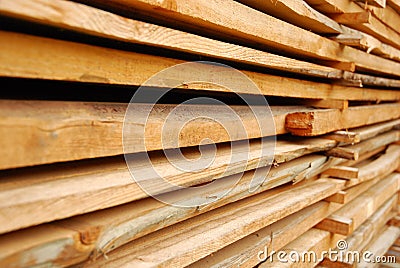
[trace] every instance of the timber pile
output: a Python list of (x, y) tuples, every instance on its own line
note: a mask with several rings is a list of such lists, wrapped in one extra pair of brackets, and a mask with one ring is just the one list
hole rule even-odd
[[(298, 262), (280, 263), (270, 255), (272, 250), (315, 251), (318, 255), (331, 248), (348, 252), (369, 250), (376, 256), (393, 256), (400, 262), (400, 41), (400, 2), (396, 0), (287, 0), (283, 1), (229, 0), (212, 1), (98, 0), (1, 0), (0, 5), (0, 78), (3, 83), (0, 104), (0, 178), (0, 267), (60, 266), (95, 267), (282, 267), (300, 267)], [(182, 72), (161, 81), (146, 83), (150, 90), (161, 91), (173, 84), (178, 84), (168, 97), (156, 104), (136, 103), (133, 117), (125, 118), (129, 101), (136, 89), (153, 75), (166, 68), (195, 60), (208, 60), (225, 63), (238, 69), (253, 81), (270, 104), (274, 128), (260, 131), (252, 113), (263, 110), (262, 104), (249, 107), (238, 100), (229, 89), (207, 83), (184, 83), (188, 78)], [(191, 207), (177, 207), (160, 202), (148, 195), (132, 178), (123, 154), (133, 155), (135, 172), (148, 173), (147, 158), (162, 177), (175, 185), (188, 187), (181, 190), (158, 183), (154, 177), (147, 178), (158, 197), (171, 198), (177, 203), (188, 204), (197, 199), (217, 199), (208, 205)], [(208, 167), (190, 173), (171, 166), (165, 152), (182, 152), (191, 160), (210, 153), (212, 144), (216, 150)], [(246, 135), (228, 136), (223, 128), (237, 127), (223, 108), (215, 103), (184, 104), (182, 110), (174, 110), (179, 103), (198, 96), (218, 99), (227, 104), (242, 120)], [(229, 73), (225, 65), (208, 65), (208, 70), (212, 75), (235, 86), (235, 92), (244, 96), (253, 94), (246, 85)], [(123, 147), (124, 124), (136, 131), (147, 109), (153, 110), (144, 137), (134, 137), (128, 150)], [(377, 264), (325, 258), (314, 262), (301, 263), (305, 267), (368, 267)], [(179, 134), (179, 144), (170, 139), (165, 146), (162, 142), (162, 126), (172, 111), (179, 113), (170, 126), (175, 132), (183, 123), (191, 121)], [(276, 139), (275, 151), (264, 154), (267, 144), (262, 140), (275, 135)], [(245, 159), (230, 158), (234, 147), (240, 151), (251, 150)], [(220, 122), (190, 119), (205, 112)], [(194, 192), (193, 188), (213, 181), (211, 190)], [(254, 178), (261, 182), (259, 188), (249, 191), (249, 185)], [(144, 153), (139, 140), (148, 140)], [(346, 243), (346, 249), (339, 248), (338, 240)]]

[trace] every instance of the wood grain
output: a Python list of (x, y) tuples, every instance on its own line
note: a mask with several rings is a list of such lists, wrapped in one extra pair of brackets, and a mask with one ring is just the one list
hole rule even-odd
[(334, 131), (362, 126), (399, 118), (400, 116), (400, 103), (394, 103), (392, 104), (370, 105), (354, 107), (350, 107), (347, 109), (342, 111), (337, 109), (327, 109), (316, 113), (312, 111), (308, 112), (292, 113), (286, 117), (286, 127), (293, 135), (310, 136), (319, 135)]

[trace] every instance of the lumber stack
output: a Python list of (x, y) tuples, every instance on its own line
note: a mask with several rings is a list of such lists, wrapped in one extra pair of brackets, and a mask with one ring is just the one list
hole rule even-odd
[[(286, 1), (226, 0), (213, 1), (95, 0), (2, 0), (0, 4), (0, 79), (3, 83), (0, 99), (0, 255), (0, 267), (317, 267), (372, 267), (379, 263), (366, 260), (332, 259), (322, 253), (333, 249), (343, 254), (370, 251), (369, 257), (383, 257), (388, 268), (400, 262), (400, 27), (400, 2), (396, 0), (290, 0)], [(273, 252), (315, 252), (317, 259), (304, 262), (292, 260), (281, 262)], [(153, 96), (160, 96), (155, 102), (131, 97), (143, 91)], [(169, 68), (178, 68), (159, 79), (151, 78)], [(199, 159), (207, 163), (198, 168)], [(190, 80), (194, 77), (211, 80)]]

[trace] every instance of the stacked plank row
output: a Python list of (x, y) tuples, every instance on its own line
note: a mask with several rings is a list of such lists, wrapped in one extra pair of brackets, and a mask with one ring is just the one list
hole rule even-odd
[[(400, 180), (400, 1), (394, 0), (354, 1), (350, 0), (266, 1), (247, 0), (233, 1), (78, 0), (2, 0), (0, 4), (0, 78), (4, 86), (0, 101), (0, 178), (0, 267), (60, 266), (97, 267), (278, 267), (282, 266), (363, 267), (377, 265), (366, 261), (332, 260), (327, 257), (303, 263), (278, 261), (270, 252), (279, 250), (314, 251), (319, 256), (330, 249), (348, 252), (370, 251), (376, 256), (384, 256), (391, 262), (398, 261), (400, 226), (398, 213)], [(156, 83), (148, 78), (169, 67), (197, 60), (220, 62), (238, 69), (255, 83), (262, 95), (255, 95), (222, 64), (206, 65), (207, 73), (235, 86), (235, 93), (269, 100), (274, 130), (259, 131), (252, 115), (265, 108), (261, 105), (248, 106), (239, 101), (228, 88), (207, 83), (188, 83), (186, 73), (178, 73)], [(147, 158), (162, 177), (175, 185), (188, 187), (178, 191), (157, 182), (156, 178), (147, 178), (158, 198), (172, 198), (178, 203), (186, 204), (198, 199), (216, 199), (207, 205), (188, 207), (172, 206), (150, 197), (133, 178), (123, 155), (134, 155), (133, 169), (140, 174), (148, 174)], [(198, 96), (216, 99), (226, 103), (242, 120), (246, 135), (228, 136), (219, 124), (226, 128), (237, 127), (223, 107), (214, 103), (184, 104), (184, 110), (176, 110), (177, 103)], [(211, 165), (191, 173), (170, 165), (168, 156), (181, 151), (189, 160), (210, 154)], [(176, 84), (168, 97), (158, 103), (129, 103), (131, 97), (145, 81), (148, 90), (161, 91)], [(152, 112), (142, 137), (132, 135), (132, 147), (124, 148), (124, 126), (138, 127), (149, 108)], [(164, 144), (162, 128), (173, 110), (179, 114), (171, 124), (174, 131), (189, 121), (180, 131), (178, 144), (171, 139)], [(264, 138), (276, 136), (275, 151), (265, 154)], [(251, 151), (245, 160), (231, 157), (232, 148)], [(191, 120), (193, 115), (205, 113), (218, 120)], [(212, 188), (194, 193), (192, 189), (211, 182)], [(260, 183), (259, 187), (249, 192), (249, 186), (255, 177)], [(129, 104), (134, 106), (133, 116), (125, 116)], [(145, 151), (137, 144), (147, 140)]]

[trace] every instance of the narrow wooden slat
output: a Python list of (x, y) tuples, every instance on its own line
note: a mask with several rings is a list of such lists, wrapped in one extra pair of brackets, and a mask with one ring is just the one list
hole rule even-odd
[(334, 131), (344, 129), (367, 125), (398, 118), (400, 117), (400, 103), (394, 103), (392, 104), (372, 105), (368, 106), (350, 107), (347, 109), (342, 111), (335, 109), (327, 109), (318, 113), (312, 112), (291, 113), (286, 118), (286, 127), (292, 134), (302, 136), (311, 136), (323, 134)]
[[(3, 173), (0, 182), (0, 215), (3, 223), (0, 227), (0, 232), (5, 232), (41, 223), (85, 213), (118, 205), (144, 198), (149, 197), (133, 179), (122, 157), (112, 159), (94, 160), (87, 163), (77, 164), (70, 163), (49, 167), (39, 167), (25, 170)], [(250, 155), (245, 161), (238, 159), (231, 161), (232, 154), (230, 145), (219, 146), (215, 156), (205, 148), (201, 151), (214, 160), (212, 165), (194, 174), (180, 169), (170, 163), (174, 159), (169, 159), (159, 154), (151, 155), (152, 168), (163, 178), (174, 185), (185, 186), (193, 186), (238, 173), (256, 168), (260, 168), (269, 164), (268, 159), (272, 159), (273, 155), (265, 154), (265, 149), (260, 142), (254, 141), (250, 145)], [(279, 145), (279, 140), (275, 152), (275, 163), (281, 163), (314, 151), (324, 150), (335, 144), (325, 139), (320, 139), (313, 143), (301, 145), (296, 142), (291, 143), (286, 141)], [(296, 160), (297, 165), (292, 167), (293, 163), (282, 164), (282, 170), (289, 166), (294, 173), (286, 175), (279, 175), (279, 169), (271, 169), (270, 174), (292, 181), (298, 173), (306, 176), (308, 171), (312, 171), (327, 160), (325, 156), (312, 156), (311, 161)], [(157, 176), (153, 176), (146, 181), (153, 182), (152, 193), (161, 194), (174, 190), (171, 185), (161, 184)], [(149, 167), (145, 159), (138, 158), (135, 163), (136, 171), (145, 174)], [(186, 151), (185, 155), (190, 158), (194, 158), (200, 154), (196, 151)], [(32, 217), (31, 211), (37, 211), (36, 217)], [(247, 148), (238, 146), (239, 151)], [(41, 211), (37, 208), (46, 208)], [(230, 163), (229, 167), (225, 166)]]
[[(186, 28), (214, 35), (217, 31), (219, 36), (237, 40), (256, 47), (267, 46), (295, 55), (302, 55), (326, 60), (346, 62), (354, 62), (358, 67), (381, 73), (400, 75), (400, 64), (394, 64), (381, 58), (366, 54), (350, 47), (343, 47), (335, 42), (257, 11), (239, 3), (230, 1), (211, 2), (204, 0), (192, 2), (181, 0), (174, 1), (174, 5), (167, 5), (151, 0), (143, 0), (127, 1), (116, 0), (104, 2), (95, 0), (84, 0), (83, 2), (130, 16), (140, 16), (167, 24), (182, 25)], [(258, 17), (257, 22), (252, 18)]]
[(358, 172), (359, 172), (358, 168), (343, 166), (334, 166), (330, 168), (322, 173), (322, 174), (344, 179), (358, 178)]
[[(162, 132), (162, 128), (165, 124), (167, 116), (171, 113), (176, 105), (163, 105), (137, 104), (130, 110), (135, 115), (125, 117), (126, 110), (129, 105), (120, 103), (101, 103), (33, 101), (22, 101), (0, 100), (0, 142), (3, 152), (8, 156), (0, 160), (0, 169), (56, 162), (115, 155), (137, 152), (173, 148), (174, 144)], [(268, 135), (281, 134), (286, 132), (284, 125), (286, 114), (292, 111), (308, 109), (292, 106), (271, 108), (274, 112), (273, 118), (275, 126), (260, 128), (253, 124), (258, 124), (252, 111), (261, 112), (260, 120), (268, 119), (265, 107), (257, 106), (253, 111), (247, 106), (232, 106), (233, 110), (225, 119), (220, 120), (224, 127), (237, 127), (237, 120), (232, 120), (232, 114), (236, 112), (243, 121), (246, 134), (241, 137), (237, 135), (231, 135), (216, 122), (204, 118), (206, 106), (207, 114), (214, 113), (222, 117), (228, 111), (222, 106), (189, 105), (184, 109), (174, 109), (174, 114), (179, 115), (180, 122), (192, 122), (181, 129), (178, 121), (172, 122), (171, 129), (177, 126), (180, 134), (179, 147), (198, 145), (205, 138), (209, 138), (215, 143), (233, 140), (257, 138), (262, 133)], [(125, 135), (125, 148), (123, 148), (123, 125), (132, 135), (129, 140)], [(149, 117), (144, 134), (141, 119)], [(149, 107), (153, 107), (151, 113), (147, 114)], [(146, 141), (146, 148), (144, 148), (144, 137)]]
[(341, 142), (352, 144), (371, 138), (379, 134), (390, 130), (400, 125), (400, 119), (396, 119), (398, 120), (394, 120), (376, 124), (357, 128), (350, 129), (346, 131), (337, 131), (331, 134), (326, 135), (325, 137), (331, 139)]
[[(132, 85), (137, 86), (141, 85), (152, 76), (165, 69), (185, 62), (185, 61), (98, 47), (70, 42), (0, 31), (0, 38), (8, 42), (0, 42), (0, 76), (18, 77), (96, 83), (101, 83), (119, 85)], [(371, 100), (375, 101), (400, 100), (400, 92), (386, 90), (362, 89), (337, 85), (333, 85), (281, 77), (253, 72), (243, 71), (259, 88), (262, 94), (267, 95), (296, 97), (313, 99), (317, 98), (351, 100)], [(219, 66), (208, 66), (207, 72), (216, 73), (224, 80), (237, 85), (237, 93), (252, 93), (246, 86), (226, 72), (226, 68)], [(166, 80), (151, 83), (146, 85), (157, 87), (167, 87), (194, 78), (190, 75), (181, 72), (179, 75), (170, 77)], [(190, 89), (226, 92), (231, 92), (231, 90), (206, 83), (190, 85)], [(37, 54), (43, 55), (42, 61), (37, 61)], [(183, 85), (179, 88), (187, 89), (189, 85)]]
[(400, 145), (390, 145), (384, 154), (375, 160), (372, 161), (368, 164), (359, 168), (359, 173), (358, 178), (354, 179), (349, 179), (346, 183), (346, 187), (348, 187), (359, 184), (361, 182), (370, 180), (376, 177), (383, 176), (395, 171), (400, 164)]
[(377, 178), (372, 180), (366, 181), (355, 186), (345, 189), (347, 190), (340, 191), (337, 193), (331, 196), (324, 200), (331, 202), (335, 202), (341, 204), (345, 204), (349, 202), (374, 185), (381, 179)]
[[(378, 135), (372, 138), (366, 139), (360, 143), (354, 145), (350, 145), (341, 147), (336, 147), (326, 152), (326, 155), (331, 156), (349, 159), (352, 160), (357, 160), (360, 155), (366, 152), (380, 147), (400, 140), (400, 130), (392, 130), (382, 134)], [(367, 130), (371, 130), (371, 132), (364, 132), (365, 136), (373, 135), (373, 132), (377, 131), (381, 128), (370, 128)], [(358, 132), (360, 137), (361, 136), (360, 132)]]

